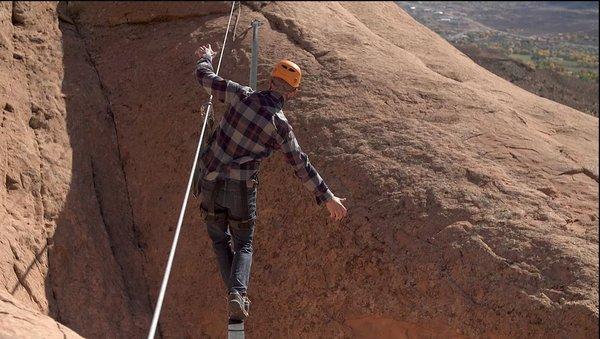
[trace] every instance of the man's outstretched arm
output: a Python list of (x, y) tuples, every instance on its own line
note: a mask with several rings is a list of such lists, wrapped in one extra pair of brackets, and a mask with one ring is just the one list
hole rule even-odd
[(237, 98), (239, 101), (240, 96), (251, 90), (249, 87), (245, 87), (233, 81), (223, 79), (223, 78), (215, 74), (212, 64), (212, 59), (218, 52), (213, 51), (210, 45), (202, 46), (196, 51), (196, 55), (199, 59), (196, 66), (195, 75), (199, 83), (208, 93), (221, 102), (224, 102), (233, 105)]
[(293, 168), (296, 176), (302, 181), (306, 188), (314, 194), (318, 205), (324, 203), (329, 211), (332, 218), (339, 220), (346, 216), (347, 210), (342, 203), (343, 199), (338, 198), (333, 194), (315, 168), (310, 162), (307, 155), (303, 152), (295, 136), (291, 127), (284, 118), (275, 117), (278, 134), (277, 139), (286, 160)]

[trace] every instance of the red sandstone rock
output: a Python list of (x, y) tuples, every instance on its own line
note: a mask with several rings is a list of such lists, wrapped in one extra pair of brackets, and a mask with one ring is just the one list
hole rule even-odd
[[(305, 73), (301, 96), (284, 109), (305, 151), (336, 194), (348, 198), (349, 216), (343, 223), (330, 222), (279, 155), (263, 163), (250, 297), (253, 301), (248, 337), (402, 337), (423, 336), (598, 337), (598, 119), (520, 89), (481, 68), (392, 3), (279, 3), (243, 3), (237, 42), (227, 44), (221, 75), (239, 82), (247, 82), (251, 34), (244, 32), (254, 18), (265, 23), (260, 29), (259, 89), (263, 89), (272, 64), (283, 57), (293, 59)], [(0, 158), (0, 206), (0, 278), (7, 292), (43, 324), (53, 323), (43, 312), (86, 337), (139, 337), (145, 334), (161, 280), (200, 127), (200, 106), (208, 97), (193, 80), (194, 50), (201, 44), (222, 42), (229, 4), (89, 3), (70, 4), (2, 2), (0, 6)], [(160, 333), (166, 337), (223, 337), (225, 326), (225, 297), (209, 241), (194, 201), (189, 207), (161, 319)], [(5, 300), (0, 306), (0, 327), (39, 333), (44, 329), (11, 316), (18, 315)]]
[(21, 303), (4, 291), (0, 291), (0, 337), (5, 338), (41, 338), (82, 338), (70, 329), (49, 317), (39, 312), (32, 310)]

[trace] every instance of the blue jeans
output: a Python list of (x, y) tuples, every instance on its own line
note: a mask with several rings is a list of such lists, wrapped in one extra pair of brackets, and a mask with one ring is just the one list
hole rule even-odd
[[(245, 294), (248, 287), (253, 251), (252, 244), (256, 215), (256, 196), (257, 192), (256, 185), (247, 188), (246, 182), (227, 179), (219, 182), (203, 180), (201, 182), (202, 208), (205, 212), (205, 216), (208, 234), (213, 243), (213, 249), (216, 255), (222, 278), (229, 292), (237, 291), (241, 294)], [(213, 208), (215, 213), (210, 213)]]

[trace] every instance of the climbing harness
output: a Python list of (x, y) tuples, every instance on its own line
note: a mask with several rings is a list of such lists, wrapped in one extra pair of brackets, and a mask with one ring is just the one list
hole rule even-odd
[[(192, 184), (197, 165), (199, 155), (205, 130), (212, 105), (212, 100), (213, 96), (211, 95), (208, 100), (205, 112), (204, 120), (192, 167), (178, 221), (173, 241), (169, 255), (157, 302), (155, 307), (150, 330), (149, 329), (148, 339), (153, 339), (156, 331), (161, 309), (173, 263), (179, 237)], [(223, 42), (216, 71), (217, 76), (218, 75), (220, 68), (223, 55), (225, 50), (225, 46), (227, 39), (236, 1), (233, 1)], [(242, 332), (243, 330), (243, 323), (242, 325)]]

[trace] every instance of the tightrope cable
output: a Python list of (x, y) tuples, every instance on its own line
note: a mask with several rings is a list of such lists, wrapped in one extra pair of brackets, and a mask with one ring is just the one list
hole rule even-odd
[[(148, 335), (148, 339), (152, 339), (154, 338), (160, 314), (174, 258), (181, 229), (189, 196), (190, 191), (192, 184), (194, 175), (197, 165), (198, 156), (200, 151), (205, 130), (212, 103), (213, 96), (210, 94), (206, 108), (204, 120), (192, 167), (187, 186), (177, 225), (173, 241), (168, 259), (157, 302), (153, 315), (151, 327)], [(219, 58), (216, 74), (218, 75), (220, 68), (222, 59), (224, 52), (235, 4), (235, 1), (233, 1), (223, 42)]]

